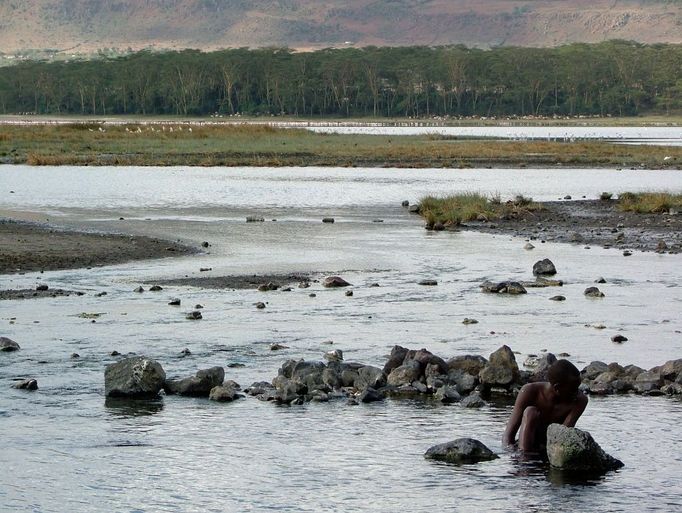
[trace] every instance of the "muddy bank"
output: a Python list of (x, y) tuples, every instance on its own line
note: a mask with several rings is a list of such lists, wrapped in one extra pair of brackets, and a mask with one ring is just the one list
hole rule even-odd
[(0, 219), (0, 274), (43, 271), (100, 266), (123, 263), (131, 260), (162, 258), (175, 255), (191, 254), (198, 250), (174, 242), (146, 237), (58, 230), (46, 225)]
[(196, 287), (211, 289), (254, 289), (262, 287), (266, 290), (274, 290), (282, 287), (293, 286), (297, 284), (306, 284), (313, 280), (309, 275), (298, 273), (291, 274), (245, 275), (230, 276), (209, 277), (191, 277), (165, 280), (157, 282), (163, 285), (174, 285)]
[(618, 210), (616, 201), (587, 200), (542, 202), (544, 208), (538, 211), (529, 212), (522, 216), (496, 220), (492, 222), (467, 222), (460, 228), (493, 233), (503, 233), (529, 239), (533, 245), (544, 241), (572, 243), (587, 246), (599, 246), (624, 250), (651, 251), (677, 254), (682, 252), (682, 214), (640, 214)]

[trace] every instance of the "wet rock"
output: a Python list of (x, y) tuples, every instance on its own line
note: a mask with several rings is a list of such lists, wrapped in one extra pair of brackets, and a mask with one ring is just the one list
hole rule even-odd
[(197, 310), (203, 309), (204, 308), (203, 305), (199, 304), (196, 304), (194, 308)]
[(606, 363), (599, 361), (593, 361), (581, 371), (581, 378), (584, 380), (593, 380), (602, 373), (607, 371), (608, 367)]
[(634, 383), (634, 388), (637, 392), (642, 393), (650, 393), (653, 391), (659, 390), (664, 383), (659, 373), (647, 371), (638, 375)]
[(37, 380), (33, 379), (27, 379), (16, 383), (12, 385), (12, 388), (33, 391), (38, 389), (38, 385)]
[(623, 256), (627, 257), (632, 255), (632, 252), (628, 250), (624, 250), (626, 251), (623, 251)]
[(613, 335), (611, 338), (611, 341), (615, 343), (622, 343), (628, 341), (628, 338), (622, 335), (618, 334), (617, 335)]
[(437, 374), (446, 374), (449, 370), (446, 362), (440, 357), (423, 348), (419, 350), (410, 350), (406, 355), (403, 363), (413, 360), (419, 362), (423, 373), (426, 369), (426, 367), (430, 364), (438, 367)]
[(194, 376), (178, 380), (166, 380), (164, 387), (165, 391), (169, 394), (175, 394), (183, 396), (200, 397), (208, 397), (213, 388), (222, 385), (225, 374), (223, 367), (217, 366), (207, 369), (199, 370)]
[(368, 387), (376, 389), (383, 387), (386, 383), (386, 376), (381, 369), (371, 366), (362, 366), (358, 371), (358, 376), (355, 380), (354, 387), (359, 390), (363, 390)]
[(485, 281), (479, 286), (483, 292), (490, 293), (498, 293), (503, 294), (505, 293), (514, 295), (521, 294), (526, 294), (527, 292), (523, 285), (518, 282), (512, 281), (497, 282)]
[(617, 469), (623, 466), (622, 462), (605, 453), (588, 432), (552, 423), (547, 430), (547, 454), (551, 466), (562, 470), (588, 472), (604, 472)]
[(216, 386), (211, 389), (208, 396), (209, 400), (220, 402), (231, 402), (244, 396), (238, 393), (238, 388), (233, 386), (229, 386), (219, 385), (221, 386)]
[(419, 280), (418, 284), (424, 286), (437, 286), (438, 284), (437, 280), (429, 279)]
[(135, 289), (134, 288), (134, 292), (138, 293), (142, 293), (146, 290), (141, 286), (140, 286)]
[(422, 374), (421, 364), (413, 359), (401, 365), (391, 371), (387, 379), (387, 384), (395, 386), (408, 385), (415, 381), (419, 380)]
[(325, 223), (333, 224), (335, 221), (335, 219), (331, 217), (326, 217), (322, 219), (322, 222)]
[(595, 283), (603, 284), (608, 282), (603, 277), (599, 277), (599, 278), (595, 280)]
[(520, 282), (523, 287), (530, 288), (541, 288), (557, 286), (563, 286), (563, 280), (554, 280), (538, 276), (535, 281), (524, 281)]
[(479, 321), (475, 319), (465, 317), (463, 321), (462, 320), (462, 324), (467, 325), (478, 324)]
[(265, 283), (258, 286), (258, 290), (262, 292), (265, 291), (273, 291), (279, 289), (280, 285), (272, 282), (267, 282), (269, 283)]
[(461, 400), (461, 396), (455, 388), (448, 386), (439, 387), (433, 397), (438, 401), (445, 404), (450, 404), (458, 402)]
[(527, 243), (524, 245), (524, 249), (527, 250), (531, 250), (535, 249), (535, 246), (531, 243)]
[(270, 346), (270, 350), (273, 351), (281, 350), (284, 349), (288, 349), (289, 347), (285, 345), (277, 343), (272, 343)]
[(44, 284), (39, 284), (41, 285), (36, 286), (36, 291), (45, 291), (49, 290), (49, 289), (48, 285)]
[(71, 359), (79, 359), (80, 357), (80, 355), (79, 354), (74, 352), (70, 356)]
[(547, 259), (542, 260), (538, 261), (533, 265), (533, 274), (537, 276), (540, 275), (553, 275), (557, 273), (555, 266), (551, 260)]
[(6, 337), (0, 337), (0, 352), (10, 352), (19, 350), (20, 348), (19, 344), (12, 340)]
[(487, 387), (498, 387), (510, 389), (512, 385), (519, 382), (519, 370), (513, 352), (508, 346), (504, 345), (490, 355), (487, 365), (481, 371), (479, 375), (480, 382)]
[(363, 403), (367, 403), (383, 401), (385, 398), (384, 394), (378, 391), (371, 387), (366, 387), (360, 394), (357, 398), (359, 402)]
[(203, 319), (201, 311), (196, 310), (186, 314), (186, 319), (191, 320), (199, 320)]
[(306, 281), (303, 281), (298, 284), (298, 288), (302, 288), (302, 289), (311, 287), (310, 286), (310, 283)]
[(473, 376), (478, 376), (481, 370), (485, 367), (488, 362), (488, 360), (479, 355), (459, 355), (448, 360), (447, 362), (448, 372), (460, 370)]
[(204, 248), (208, 248), (210, 245), (211, 244), (207, 241), (203, 241), (201, 244), (202, 247)]
[(254, 223), (263, 222), (266, 220), (262, 217), (256, 216), (247, 216), (246, 218), (246, 222), (249, 223)]
[(162, 287), (158, 285), (153, 285), (155, 286), (150, 287), (149, 291), (154, 292), (162, 291), (163, 289)]
[(457, 464), (470, 464), (497, 459), (499, 457), (478, 440), (467, 438), (460, 438), (453, 441), (431, 447), (425, 452), (425, 458), (428, 459)]
[(352, 297), (354, 294), (352, 290), (348, 290), (345, 292), (345, 296), (350, 297)]
[(460, 406), (466, 408), (481, 408), (486, 406), (486, 402), (483, 400), (479, 394), (474, 393), (468, 396), (461, 400)]
[(661, 253), (667, 251), (669, 248), (667, 244), (664, 240), (663, 241), (662, 239), (658, 241), (656, 248), (656, 252)]
[(557, 295), (549, 298), (550, 300), (555, 301), (565, 301), (566, 299), (566, 297), (562, 295)]
[(338, 276), (331, 276), (325, 278), (322, 283), (323, 286), (327, 288), (331, 288), (346, 287), (352, 285), (342, 278)]
[(177, 298), (173, 298), (169, 301), (168, 305), (175, 306), (180, 306), (181, 302), (181, 300)]
[(445, 229), (445, 225), (441, 222), (436, 222), (435, 224), (434, 222), (433, 229), (435, 231), (444, 231)]
[(584, 294), (586, 297), (601, 298), (605, 297), (604, 293), (599, 290), (599, 288), (595, 287), (589, 287), (585, 289)]
[(183, 357), (189, 356), (192, 354), (189, 348), (185, 348), (180, 352), (180, 356)]
[(255, 305), (257, 309), (265, 309), (266, 306), (265, 303), (261, 302), (256, 302)]
[(155, 360), (142, 356), (122, 359), (121, 361), (105, 366), (105, 397), (149, 398), (157, 396), (159, 391), (163, 388), (166, 376), (162, 366)]
[(539, 382), (548, 381), (548, 373), (549, 367), (558, 360), (555, 355), (551, 353), (545, 353), (537, 358), (535, 361), (536, 362), (535, 367), (529, 379), (530, 382)]
[(420, 206), (421, 205), (410, 205), (408, 208), (408, 212), (411, 213), (415, 214), (419, 214), (421, 209)]
[(679, 377), (682, 376), (682, 359), (677, 359), (675, 360), (670, 360), (658, 368), (657, 371), (663, 379), (674, 381)]
[(408, 200), (404, 200), (401, 202), (401, 206), (404, 207), (409, 207), (410, 204)]
[(454, 385), (457, 391), (462, 395), (468, 394), (474, 390), (479, 383), (477, 376), (470, 374), (459, 369), (454, 369), (449, 372), (446, 379), (449, 384)]
[(398, 345), (395, 345), (392, 349), (390, 354), (389, 359), (383, 367), (383, 371), (386, 375), (390, 374), (392, 370), (396, 368), (402, 364), (406, 356), (409, 351), (408, 349)]
[(116, 356), (120, 356), (121, 353), (115, 350), (110, 353), (110, 356), (114, 357)]

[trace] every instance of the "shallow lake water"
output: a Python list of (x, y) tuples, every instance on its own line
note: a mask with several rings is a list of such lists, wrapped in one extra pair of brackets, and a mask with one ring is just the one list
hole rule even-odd
[[(578, 427), (589, 430), (604, 448), (627, 466), (598, 480), (569, 481), (538, 463), (521, 461), (501, 448), (500, 438), (512, 405), (498, 403), (476, 411), (424, 401), (389, 400), (380, 404), (349, 406), (342, 402), (282, 407), (248, 398), (228, 405), (171, 396), (134, 406), (105, 403), (103, 373), (113, 349), (156, 357), (170, 376), (185, 376), (212, 365), (244, 364), (225, 372), (243, 386), (273, 378), (286, 358), (321, 360), (325, 351), (342, 348), (346, 360), (382, 366), (392, 346), (425, 347), (445, 358), (466, 352), (487, 355), (504, 343), (516, 350), (519, 363), (543, 350), (567, 354), (579, 368), (595, 359), (650, 367), (682, 356), (680, 256), (637, 253), (626, 259), (616, 250), (536, 242), (536, 250), (525, 251), (523, 238), (468, 232), (426, 233), (419, 219), (400, 206), (401, 200), (417, 201), (423, 194), (478, 191), (510, 197), (519, 192), (539, 200), (654, 189), (682, 192), (682, 173), (673, 171), (559, 170), (491, 170), (92, 168), (1, 166), (0, 171), (0, 210), (5, 214), (89, 230), (160, 236), (197, 246), (204, 240), (212, 243), (206, 254), (105, 267), (0, 277), (2, 288), (33, 288), (39, 283), (85, 292), (85, 296), (23, 301), (0, 301), (0, 334), (18, 341), (23, 350), (0, 356), (0, 425), (3, 435), (0, 511), (392, 511), (408, 508), (412, 511), (673, 511), (682, 508), (682, 493), (676, 483), (682, 474), (682, 401), (669, 398), (618, 397), (592, 398)], [(353, 284), (354, 297), (320, 287), (268, 292), (165, 286), (161, 293), (132, 293), (133, 288), (167, 278), (287, 272), (341, 275)], [(485, 279), (530, 279), (534, 261), (552, 258), (565, 285), (560, 289), (533, 289), (520, 298), (481, 294), (477, 285)], [(478, 438), (502, 456), (494, 462), (460, 468), (423, 460), (427, 447), (462, 436)], [(602, 300), (587, 300), (581, 292), (601, 275), (607, 279)], [(37, 377), (41, 389), (31, 393), (8, 388), (16, 377)], [(202, 321), (186, 321), (183, 313), (199, 302), (204, 306)], [(439, 280), (436, 288), (417, 285), (425, 277)], [(630, 339), (619, 346), (609, 340), (617, 332)], [(94, 322), (77, 316), (83, 312), (103, 314)], [(245, 223), (248, 215), (264, 216), (265, 223)], [(166, 305), (170, 296), (182, 298), (181, 308)], [(568, 297), (564, 303), (547, 300), (558, 292)], [(462, 325), (464, 317), (477, 318), (480, 324)], [(255, 310), (256, 301), (268, 302), (265, 310)], [(334, 225), (320, 222), (327, 215), (336, 218)], [(289, 349), (271, 351), (274, 341)], [(179, 357), (186, 346), (193, 355)]]

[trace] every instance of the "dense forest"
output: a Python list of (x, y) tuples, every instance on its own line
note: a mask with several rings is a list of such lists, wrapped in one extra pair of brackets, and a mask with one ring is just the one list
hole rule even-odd
[(668, 113), (682, 111), (682, 45), (646, 45), (623, 41), (611, 41), (593, 45), (575, 44), (554, 48), (529, 48), (507, 47), (485, 50), (462, 47), (424, 47), (331, 49), (299, 54), (283, 48), (225, 50), (207, 53), (193, 50), (159, 53), (144, 51), (119, 58), (78, 62), (27, 62), (0, 69), (0, 113), (108, 115), (119, 114), (154, 115), (254, 115), (420, 117), (440, 116), (607, 115), (622, 116), (653, 112)]

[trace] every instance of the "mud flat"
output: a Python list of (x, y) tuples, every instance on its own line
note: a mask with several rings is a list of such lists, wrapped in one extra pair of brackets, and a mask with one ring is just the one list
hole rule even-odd
[(46, 225), (0, 219), (0, 274), (6, 274), (99, 266), (123, 263), (131, 260), (164, 258), (175, 255), (191, 254), (197, 250), (178, 243), (154, 238), (116, 234), (106, 234), (59, 230)]
[(682, 252), (682, 214), (642, 214), (622, 211), (618, 209), (616, 201), (584, 200), (573, 201), (555, 201), (541, 203), (544, 208), (515, 217), (510, 217), (489, 222), (467, 222), (460, 228), (495, 233), (503, 233), (526, 238), (533, 244), (548, 242), (560, 242), (616, 248), (626, 250), (651, 251), (677, 254)]

